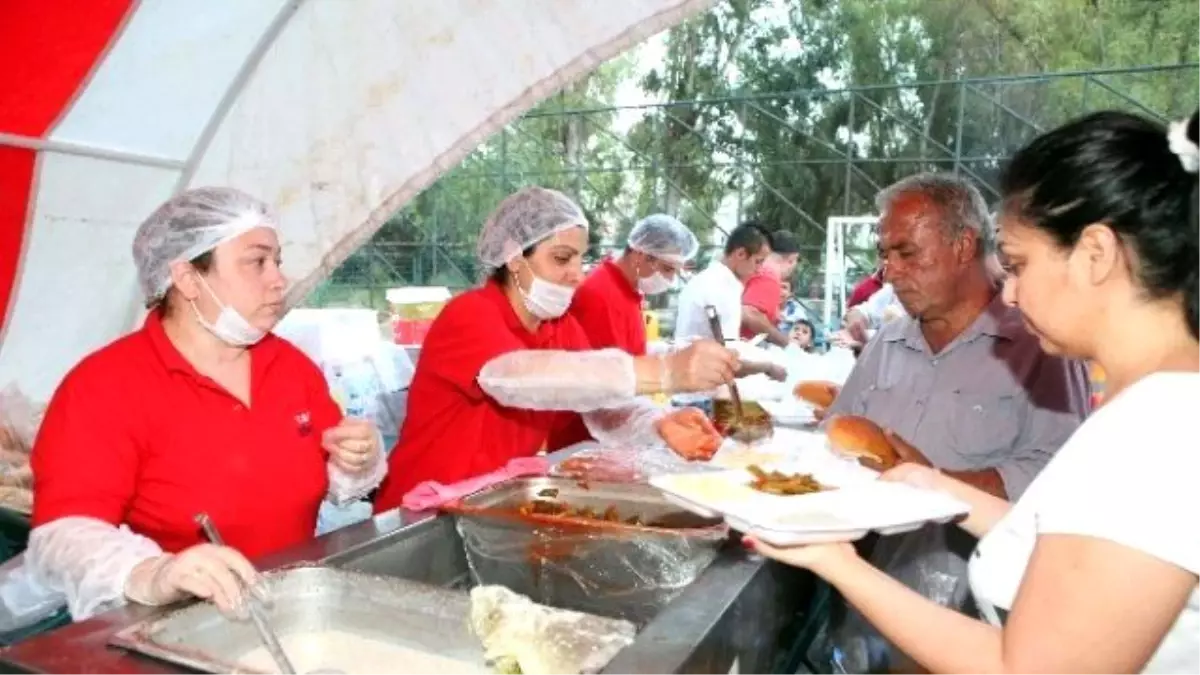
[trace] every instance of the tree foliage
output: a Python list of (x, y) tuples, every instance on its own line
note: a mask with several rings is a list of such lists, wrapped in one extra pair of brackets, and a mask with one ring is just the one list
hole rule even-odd
[[(1001, 160), (1034, 135), (1086, 111), (1114, 107), (1172, 118), (1194, 110), (1199, 96), (1195, 68), (1171, 71), (1037, 77), (1044, 73), (1196, 63), (1200, 23), (1192, 0), (726, 0), (710, 11), (671, 30), (661, 41), (661, 59), (647, 67), (630, 54), (616, 59), (544, 103), (486, 143), (388, 222), (373, 242), (336, 273), (334, 282), (369, 279), (384, 284), (436, 282), (458, 287), (474, 282), (473, 241), (488, 212), (515, 187), (534, 183), (562, 189), (577, 197), (594, 221), (593, 245), (604, 239), (618, 243), (637, 217), (659, 210), (679, 215), (702, 236), (749, 216), (797, 232), (806, 244), (820, 246), (828, 216), (868, 214), (878, 188), (920, 170), (956, 170), (972, 177), (990, 197)], [(617, 93), (632, 80), (658, 104), (633, 110), (615, 108)]]

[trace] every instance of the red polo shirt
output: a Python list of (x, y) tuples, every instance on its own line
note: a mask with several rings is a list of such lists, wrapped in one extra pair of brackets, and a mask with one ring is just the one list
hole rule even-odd
[(645, 322), (642, 312), (642, 295), (627, 279), (618, 265), (613, 260), (607, 260), (591, 272), (578, 288), (573, 298), (569, 312), (583, 329), (593, 349), (617, 347), (635, 356), (646, 354), (646, 333)]
[(550, 430), (564, 420), (564, 413), (510, 408), (500, 405), (480, 388), (476, 378), (485, 364), (503, 354), (523, 350), (588, 350), (588, 341), (575, 319), (568, 315), (556, 320), (542, 322), (535, 334), (524, 328), (500, 286), (490, 281), (482, 287), (465, 292), (448, 302), (435, 319), (423, 344), (409, 392), (407, 413), (396, 446), (389, 458), (389, 472), (374, 504), (377, 513), (399, 507), (406, 492), (427, 479), (449, 484), (496, 470), (513, 458), (533, 456), (545, 445)]
[(34, 527), (68, 516), (92, 517), (115, 525), (123, 523), (173, 553), (204, 541), (193, 516), (207, 511), (229, 544), (252, 559), (313, 538), (319, 505), (328, 489), (327, 456), (320, 444), (322, 432), (340, 421), (341, 415), (317, 366), (295, 347), (271, 334), (251, 348), (251, 404), (249, 408), (191, 365), (166, 337), (159, 313), (151, 313), (143, 328), (88, 356), (67, 375), (50, 402), (32, 456), (35, 485)]
[[(747, 281), (743, 293), (743, 305), (753, 307), (764, 313), (773, 326), (778, 324), (782, 302), (782, 280), (776, 272), (764, 266)], [(748, 339), (753, 337), (757, 334), (748, 329), (743, 320), (741, 333), (743, 338)]]
[[(635, 356), (645, 355), (647, 347), (645, 322), (642, 312), (642, 295), (631, 285), (618, 265), (610, 259), (605, 261), (591, 272), (577, 290), (569, 311), (583, 329), (592, 349), (618, 348)], [(569, 414), (567, 421), (552, 432), (547, 444), (550, 451), (593, 439), (579, 414)]]
[(856, 285), (852, 291), (851, 295), (847, 301), (847, 310), (865, 302), (873, 295), (880, 290), (884, 285), (880, 273), (875, 273), (865, 278)]

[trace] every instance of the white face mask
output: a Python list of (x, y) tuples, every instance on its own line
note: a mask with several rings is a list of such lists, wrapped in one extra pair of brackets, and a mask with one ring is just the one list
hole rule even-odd
[(545, 281), (539, 277), (530, 269), (532, 280), (529, 291), (523, 290), (517, 285), (527, 309), (536, 317), (541, 320), (549, 320), (558, 318), (564, 315), (570, 306), (575, 291), (573, 287), (563, 286)]
[(638, 277), (638, 290), (644, 295), (654, 295), (662, 293), (670, 289), (673, 285), (673, 281), (667, 278), (660, 272), (656, 271), (653, 275), (644, 278)]
[(201, 283), (209, 294), (221, 309), (215, 322), (211, 323), (205, 320), (193, 301), (189, 303), (199, 323), (216, 337), (230, 346), (247, 347), (255, 344), (264, 338), (267, 332), (258, 328), (249, 323), (239, 312), (222, 302), (201, 275), (199, 278)]

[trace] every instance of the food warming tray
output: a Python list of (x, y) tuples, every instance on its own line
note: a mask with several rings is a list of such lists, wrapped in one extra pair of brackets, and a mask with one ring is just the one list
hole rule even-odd
[[(334, 669), (346, 672), (428, 673), (433, 672), (488, 673), (481, 645), (468, 628), (469, 598), (466, 591), (455, 591), (399, 579), (379, 577), (324, 567), (306, 566), (265, 574), (272, 599), (267, 616), (299, 673)], [(116, 646), (207, 673), (261, 672), (238, 662), (240, 657), (261, 647), (252, 622), (227, 621), (210, 603), (194, 603), (160, 617), (135, 624), (119, 632), (110, 642)], [(370, 662), (345, 663), (345, 653), (320, 653), (311, 635), (322, 632), (348, 633), (397, 656), (373, 667)]]

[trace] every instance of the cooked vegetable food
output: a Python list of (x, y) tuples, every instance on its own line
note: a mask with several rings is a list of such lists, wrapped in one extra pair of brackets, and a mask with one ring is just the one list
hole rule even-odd
[(814, 493), (832, 489), (819, 483), (811, 474), (798, 473), (794, 474), (786, 474), (776, 471), (766, 471), (756, 465), (751, 465), (746, 468), (753, 476), (751, 487), (762, 492), (782, 496), (795, 496)]
[(739, 441), (748, 443), (772, 436), (774, 428), (773, 421), (769, 413), (759, 404), (753, 401), (743, 401), (743, 414), (739, 417), (737, 409), (732, 401), (721, 399), (714, 401), (713, 414), (713, 423), (721, 434)]

